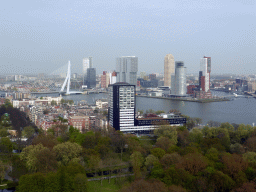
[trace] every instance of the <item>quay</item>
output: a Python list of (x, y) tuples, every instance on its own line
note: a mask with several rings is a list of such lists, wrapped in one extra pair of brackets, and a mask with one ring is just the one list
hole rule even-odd
[(141, 95), (136, 95), (136, 97), (145, 97), (149, 98), (164, 99), (170, 100), (185, 101), (192, 102), (205, 103), (214, 102), (229, 101), (232, 99), (228, 98), (218, 98), (206, 99), (202, 99), (186, 98), (180, 98), (164, 97), (151, 96)]

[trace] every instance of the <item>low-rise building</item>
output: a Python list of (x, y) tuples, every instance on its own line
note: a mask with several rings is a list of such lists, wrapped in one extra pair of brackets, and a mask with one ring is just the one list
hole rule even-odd
[(71, 126), (80, 130), (80, 132), (82, 132), (86, 130), (89, 130), (90, 125), (89, 116), (70, 116), (68, 120), (68, 124)]

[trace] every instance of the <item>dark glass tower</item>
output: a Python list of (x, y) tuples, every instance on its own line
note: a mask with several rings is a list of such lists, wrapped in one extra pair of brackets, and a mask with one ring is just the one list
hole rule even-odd
[(87, 82), (87, 86), (88, 88), (92, 88), (96, 87), (96, 69), (94, 68), (88, 68), (87, 71), (87, 80), (86, 84)]

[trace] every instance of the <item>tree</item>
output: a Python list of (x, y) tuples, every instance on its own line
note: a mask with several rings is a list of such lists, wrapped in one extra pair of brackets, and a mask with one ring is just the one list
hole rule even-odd
[(205, 155), (209, 160), (216, 162), (219, 160), (219, 153), (217, 149), (212, 147), (213, 148), (208, 149)]
[(207, 125), (210, 127), (220, 127), (221, 123), (219, 122), (210, 120), (210, 121), (207, 122)]
[(57, 105), (57, 102), (53, 100), (51, 102), (51, 106), (53, 106)]
[(17, 192), (36, 192), (34, 191), (40, 192), (44, 192), (45, 186), (45, 176), (41, 173), (33, 173), (35, 174), (30, 174), (21, 176), (19, 182), (19, 184), (17, 188)]
[(37, 166), (38, 156), (38, 154), (43, 150), (48, 148), (44, 147), (41, 143), (37, 145), (31, 145), (24, 148), (20, 155), (20, 159), (26, 162), (26, 167), (32, 172), (34, 172), (38, 170)]
[(246, 162), (247, 160), (250, 165), (251, 166), (256, 168), (256, 153), (254, 152), (249, 152), (249, 151), (243, 154), (243, 158)]
[(256, 152), (256, 136), (252, 137), (250, 137), (246, 142), (245, 144), (247, 147), (249, 151)]
[(100, 157), (97, 155), (91, 155), (90, 157), (89, 155), (88, 166), (89, 167), (91, 171), (95, 173), (95, 177), (96, 175), (98, 167), (99, 169)]
[(13, 155), (12, 160), (11, 158), (11, 163), (12, 169), (10, 173), (9, 174), (12, 178), (17, 179), (18, 179), (23, 175), (27, 174), (28, 172), (27, 165), (26, 167), (26, 162), (22, 160), (21, 160), (19, 155)]
[(0, 176), (1, 184), (3, 180), (4, 180), (7, 168), (7, 167), (0, 159)]
[(236, 176), (237, 175), (241, 173), (239, 172), (244, 172), (248, 167), (248, 162), (244, 161), (242, 157), (236, 154), (231, 154), (227, 153), (222, 156), (222, 161), (225, 167), (224, 168), (223, 172), (229, 175), (230, 177), (235, 178)]
[(200, 144), (203, 140), (203, 132), (202, 134), (201, 130), (194, 128), (189, 134), (189, 138), (190, 142), (194, 142)]
[(56, 138), (51, 134), (43, 135), (45, 134), (41, 134), (39, 135), (33, 139), (32, 144), (32, 145), (36, 145), (41, 143), (43, 146), (49, 148), (51, 150), (52, 150), (54, 146), (58, 144), (58, 142)]
[(151, 149), (151, 154), (158, 158), (159, 159), (161, 159), (165, 154), (166, 153), (163, 149), (159, 148), (153, 148), (155, 149)]
[(115, 152), (120, 152), (121, 154), (121, 160), (122, 162), (122, 157), (124, 148), (126, 143), (126, 138), (123, 134), (122, 132), (117, 131), (115, 132), (111, 135), (111, 143), (114, 148)]
[(57, 161), (56, 158), (56, 154), (48, 148), (44, 148), (36, 154), (36, 162), (35, 166), (38, 172), (47, 173), (47, 172), (56, 171), (58, 167)]
[(177, 140), (177, 133), (176, 128), (172, 127), (168, 125), (161, 125), (159, 128), (154, 130), (154, 134), (158, 136), (159, 137), (161, 136), (168, 137), (173, 144), (176, 145), (178, 141)]
[(166, 151), (170, 148), (173, 144), (169, 138), (167, 137), (160, 136), (157, 140), (156, 145), (158, 147)]
[(246, 151), (245, 150), (244, 147), (240, 144), (238, 143), (234, 143), (236, 144), (231, 144), (230, 149), (231, 153), (242, 154)]
[(8, 155), (12, 154), (13, 149), (14, 145), (13, 141), (12, 143), (10, 139), (11, 138), (6, 137), (2, 137), (4, 138), (1, 138), (0, 143), (0, 150), (1, 152), (6, 154)]
[(140, 171), (142, 164), (143, 166), (143, 161), (144, 161), (143, 157), (140, 152), (136, 151), (130, 156), (132, 157), (130, 157), (133, 168), (134, 174), (135, 174), (135, 178), (139, 178), (141, 175), (141, 171)]
[(159, 110), (155, 112), (158, 116), (159, 115), (162, 113), (165, 113), (165, 111), (161, 110)]
[(160, 192), (167, 192), (168, 190), (164, 183), (160, 181), (155, 179), (151, 179), (147, 181), (142, 179), (138, 179), (131, 183), (128, 187), (126, 186), (120, 190), (122, 191), (120, 192), (151, 192), (155, 191)]
[(200, 118), (194, 118), (195, 121), (197, 125), (201, 124), (202, 123), (202, 119)]
[(151, 154), (147, 156), (145, 160), (145, 165), (150, 171), (153, 167), (154, 163), (158, 162), (159, 160), (157, 157)]
[(190, 143), (189, 138), (189, 131), (187, 129), (183, 130), (182, 131), (180, 130), (178, 131), (177, 140), (178, 141), (177, 145), (183, 147), (185, 147)]
[(171, 165), (176, 164), (180, 162), (182, 158), (178, 153), (174, 153), (170, 154), (166, 154), (161, 158), (160, 163), (163, 165), (164, 169), (168, 169)]
[(190, 153), (184, 156), (183, 157), (180, 162), (176, 164), (176, 167), (179, 168), (183, 169), (190, 172), (191, 174), (196, 175), (201, 171), (205, 169), (207, 166), (208, 165), (207, 160), (203, 155), (196, 153)]
[(53, 151), (56, 153), (57, 161), (59, 161), (62, 165), (66, 165), (74, 158), (75, 158), (79, 157), (82, 151), (82, 147), (76, 143), (66, 142), (57, 145), (53, 147)]
[(71, 105), (75, 104), (74, 103), (74, 101), (72, 100), (68, 100), (68, 103)]
[(7, 130), (8, 129), (2, 128), (0, 128), (0, 137), (7, 137), (9, 134)]
[(5, 108), (13, 108), (13, 106), (9, 99), (5, 99), (5, 100), (4, 104)]
[(234, 131), (234, 127), (229, 123), (227, 122), (225, 123), (221, 123), (220, 128), (225, 128), (229, 131)]
[(87, 189), (87, 184), (88, 186), (87, 182), (87, 178), (85, 174), (78, 173), (75, 177), (74, 180), (74, 184), (75, 192), (85, 192), (89, 191)]
[(28, 138), (32, 137), (35, 132), (35, 129), (31, 126), (28, 126), (24, 127), (24, 128), (22, 132), (22, 135), (27, 138)]

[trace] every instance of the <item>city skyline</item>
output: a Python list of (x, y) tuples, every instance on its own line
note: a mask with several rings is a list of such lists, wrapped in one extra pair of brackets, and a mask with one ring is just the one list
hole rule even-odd
[(256, 73), (254, 69), (255, 61), (255, 18), (255, 1), (234, 0), (196, 1), (191, 2), (183, 1), (178, 2), (162, 0), (158, 2), (152, 1), (132, 1), (119, 3), (114, 1), (110, 2), (105, 2), (98, 0), (92, 2), (55, 0), (57, 1), (31, 1), (14, 3), (6, 1), (0, 9), (0, 33), (1, 43), (0, 47), (1, 69), (1, 74), (47, 73), (57, 69), (70, 60), (73, 66), (79, 65), (77, 69), (72, 71), (77, 72), (82, 71), (81, 59), (89, 55), (94, 58), (94, 66), (98, 72), (113, 70), (115, 66), (115, 58), (124, 55), (136, 55), (140, 61), (138, 71), (164, 73), (163, 59), (166, 54), (171, 53), (177, 61), (182, 60), (186, 65), (188, 73), (196, 73), (199, 69), (200, 58), (209, 54), (214, 60), (214, 66), (211, 71), (216, 74), (226, 73), (241, 74), (251, 74)]

